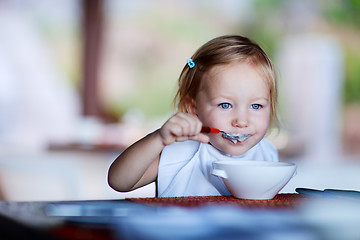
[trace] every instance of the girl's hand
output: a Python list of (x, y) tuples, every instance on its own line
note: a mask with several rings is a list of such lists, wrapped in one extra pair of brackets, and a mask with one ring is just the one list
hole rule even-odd
[(168, 119), (168, 120), (159, 130), (160, 136), (164, 145), (165, 146), (170, 144), (176, 141), (195, 140), (202, 142), (207, 143), (209, 142), (209, 138), (207, 135), (200, 133), (202, 125), (201, 121), (195, 115), (187, 113), (177, 113)]

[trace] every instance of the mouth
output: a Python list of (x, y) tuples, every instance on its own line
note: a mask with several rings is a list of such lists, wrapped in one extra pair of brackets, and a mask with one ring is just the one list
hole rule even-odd
[(251, 136), (250, 134), (246, 134), (230, 133), (226, 133), (228, 134), (223, 134), (223, 137), (231, 141), (235, 144), (239, 142), (243, 142), (244, 141)]

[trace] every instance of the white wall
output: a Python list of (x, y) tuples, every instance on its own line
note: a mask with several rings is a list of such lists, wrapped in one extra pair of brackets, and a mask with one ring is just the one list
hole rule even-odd
[(37, 201), (78, 200), (117, 199), (128, 197), (151, 197), (155, 196), (155, 188), (154, 184), (145, 187), (129, 193), (119, 193), (110, 188), (107, 183), (107, 172), (110, 165), (117, 155), (109, 153), (59, 152), (24, 153), (13, 154), (9, 153), (0, 155), (0, 189), (6, 200), (17, 201)]

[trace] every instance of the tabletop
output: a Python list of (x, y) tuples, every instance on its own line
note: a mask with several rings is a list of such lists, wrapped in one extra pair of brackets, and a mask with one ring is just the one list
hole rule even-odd
[(273, 199), (265, 200), (254, 200), (242, 199), (236, 198), (232, 196), (202, 196), (180, 197), (174, 197), (152, 198), (129, 198), (128, 200), (139, 203), (155, 206), (168, 206), (191, 207), (209, 206), (220, 205), (230, 205), (242, 207), (249, 209), (290, 209), (296, 208), (302, 201), (308, 198), (306, 195), (298, 194), (290, 194), (284, 193), (276, 195)]
[[(222, 231), (225, 227), (230, 237), (244, 234), (253, 237), (259, 233), (266, 234), (258, 229), (257, 225), (261, 223), (263, 231), (274, 231), (273, 226), (268, 225), (276, 221), (281, 222), (275, 231), (283, 232), (289, 228), (305, 229), (301, 223), (294, 218), (297, 207), (308, 197), (301, 194), (279, 194), (270, 200), (252, 200), (238, 199), (231, 196), (172, 197), (168, 198), (131, 198), (119, 200), (62, 201), (50, 202), (0, 202), (1, 223), (5, 222), (11, 227), (1, 230), (1, 236), (14, 234), (19, 238), (10, 239), (23, 239), (33, 235), (35, 239), (71, 239), (86, 240), (95, 239), (99, 240), (106, 239), (166, 239), (170, 236), (180, 239), (197, 239), (193, 236), (201, 236), (216, 240), (220, 232), (224, 238)], [(18, 231), (13, 229), (23, 229)]]

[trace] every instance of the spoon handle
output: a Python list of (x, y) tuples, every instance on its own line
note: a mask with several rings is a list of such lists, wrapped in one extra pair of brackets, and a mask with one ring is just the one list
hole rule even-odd
[(206, 126), (203, 126), (201, 130), (201, 133), (220, 133), (220, 130), (218, 129)]

